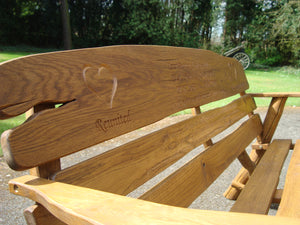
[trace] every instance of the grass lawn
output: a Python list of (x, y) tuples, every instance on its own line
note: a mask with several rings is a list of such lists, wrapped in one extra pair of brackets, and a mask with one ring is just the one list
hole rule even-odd
[[(246, 74), (249, 82), (250, 89), (245, 92), (251, 93), (274, 92), (293, 92), (300, 91), (300, 69), (289, 68), (282, 67), (284, 68), (272, 68), (265, 70), (250, 69), (246, 70)], [(27, 55), (36, 53), (53, 51), (56, 49), (42, 49), (27, 47), (0, 47), (0, 62)], [(25, 120), (25, 115), (22, 115), (15, 118), (0, 121), (0, 135), (4, 131), (20, 124)], [(220, 101), (208, 104), (200, 108), (204, 111), (209, 110), (209, 109), (227, 104), (238, 96), (234, 96), (224, 101)], [(257, 98), (256, 101), (258, 107), (268, 106), (271, 98)], [(300, 98), (289, 98), (286, 104), (288, 106), (300, 106)], [(174, 115), (189, 113), (192, 111), (190, 110), (186, 110)], [(0, 157), (2, 154), (2, 150), (0, 146)]]
[[(250, 88), (245, 93), (254, 93), (277, 92), (300, 92), (300, 69), (284, 67), (282, 68), (272, 68), (265, 70), (249, 69), (245, 71), (249, 84)], [(215, 102), (203, 106), (200, 108), (204, 111), (227, 104), (238, 97), (239, 95), (228, 98), (228, 99)], [(271, 98), (256, 98), (255, 100), (258, 107), (265, 107), (269, 105)], [(289, 98), (286, 103), (286, 106), (300, 107), (300, 98)], [(189, 113), (192, 111), (189, 109), (174, 115)]]
[(37, 48), (25, 46), (0, 46), (0, 62), (6, 61), (12, 59), (28, 55), (33, 54), (45, 52), (48, 52), (58, 50), (56, 49)]

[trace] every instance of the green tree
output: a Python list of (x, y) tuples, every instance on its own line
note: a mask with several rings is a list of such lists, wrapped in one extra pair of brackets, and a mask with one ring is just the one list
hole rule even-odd
[(112, 1), (102, 0), (73, 0), (69, 2), (70, 14), (73, 42), (74, 47), (88, 47), (99, 46), (103, 45), (102, 35), (107, 25), (107, 14), (110, 7)]
[(113, 1), (112, 6), (110, 11), (109, 22), (111, 26), (109, 30), (111, 35), (111, 39), (112, 43), (119, 44), (167, 44), (168, 34), (166, 22), (166, 12), (161, 1), (159, 0), (146, 1), (140, 0), (123, 0), (121, 1)]
[(253, 19), (255, 14), (256, 14), (256, 1), (254, 0), (226, 0), (225, 15), (224, 34), (224, 43), (225, 47), (233, 47), (238, 45), (243, 41), (245, 40), (245, 35), (247, 32), (247, 25), (250, 24)]
[(175, 0), (173, 1), (168, 1), (167, 3), (168, 15), (167, 13), (168, 22), (170, 37), (170, 41), (171, 45), (179, 46), (196, 47), (207, 47), (210, 43), (212, 27), (212, 1), (208, 0), (185, 0), (187, 1), (179, 0)]
[(208, 47), (210, 43), (211, 39), (212, 29), (212, 24), (213, 16), (212, 12), (213, 10), (212, 5), (212, 1), (202, 0), (196, 0), (191, 4), (190, 11), (190, 16), (188, 20), (188, 29), (191, 34), (195, 36), (198, 35), (200, 36), (200, 45), (203, 46)]
[(71, 49), (72, 47), (72, 39), (71, 32), (70, 19), (69, 12), (68, 1), (66, 0), (61, 0), (61, 14), (62, 18), (63, 36), (63, 41), (64, 49)]
[(292, 64), (300, 66), (300, 22), (299, 24), (300, 18), (300, 3), (296, 1), (291, 1), (285, 3), (282, 7), (274, 12), (274, 22), (272, 28), (272, 32), (271, 34), (275, 40), (275, 42), (284, 59), (283, 62), (285, 64)]
[(247, 28), (247, 32), (245, 36), (248, 43), (247, 46), (252, 59), (254, 59), (256, 63), (271, 66), (290, 65), (299, 66), (299, 17), (300, 19), (299, 10), (299, 2), (291, 1), (283, 1), (277, 0), (273, 1), (265, 0), (257, 3), (257, 10), (254, 18)]
[(59, 8), (56, 1), (38, 0), (17, 0), (7, 1), (1, 0), (1, 6), (0, 10), (1, 14), (0, 25), (0, 43), (12, 45), (19, 44), (26, 44), (46, 47), (47, 46), (55, 46), (57, 47), (61, 45), (61, 24)]

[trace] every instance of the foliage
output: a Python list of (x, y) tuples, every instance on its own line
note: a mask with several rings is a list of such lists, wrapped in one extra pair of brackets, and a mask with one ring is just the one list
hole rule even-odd
[[(35, 46), (61, 48), (68, 39), (64, 39), (65, 35), (66, 20), (63, 16), (70, 17), (71, 36), (73, 48), (90, 47), (123, 44), (150, 44), (165, 45), (212, 49), (220, 53), (244, 43), (247, 51), (250, 55), (253, 62), (270, 66), (289, 65), (300, 66), (300, 10), (299, 1), (295, 0), (146, 0), (30, 0), (0, 0), (0, 45), (18, 45), (23, 44)], [(221, 36), (221, 45), (215, 46), (214, 30), (218, 30), (217, 35)], [(68, 12), (62, 10), (63, 6), (67, 1), (69, 8)]]
[(273, 27), (272, 34), (280, 51), (281, 54), (285, 60), (284, 63), (287, 64), (294, 64), (300, 66), (300, 25), (299, 21), (300, 17), (300, 3), (295, 1), (291, 1), (284, 4), (281, 8), (274, 12), (275, 21)]
[(234, 47), (238, 45), (245, 40), (245, 36), (244, 38), (246, 32), (247, 26), (252, 20), (256, 10), (256, 2), (253, 0), (226, 0), (225, 16), (224, 35), (224, 43), (225, 47)]
[(158, 0), (146, 1), (122, 0), (124, 1), (113, 2), (112, 8), (110, 10), (110, 15), (108, 18), (108, 24), (111, 24), (106, 36), (106, 42), (116, 44), (167, 44), (168, 36), (167, 38), (166, 25), (167, 21), (165, 16), (166, 12), (163, 7), (162, 3)]
[(61, 43), (59, 31), (61, 26), (59, 9), (55, 1), (39, 0), (35, 1), (23, 0), (14, 0), (10, 1), (0, 0), (1, 7), (0, 8), (0, 43), (3, 44), (13, 45), (18, 44), (28, 44), (38, 46), (53, 46), (58, 47)]
[(300, 12), (299, 3), (291, 1), (261, 1), (258, 5), (258, 9), (254, 18), (248, 27), (248, 31), (246, 37), (248, 44), (247, 46), (252, 57), (258, 63), (270, 66), (291, 65), (300, 66), (300, 52), (300, 23), (299, 25)]

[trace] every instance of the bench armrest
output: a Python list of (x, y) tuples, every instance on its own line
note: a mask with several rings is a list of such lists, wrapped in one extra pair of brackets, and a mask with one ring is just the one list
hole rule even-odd
[(248, 93), (253, 97), (277, 97), (282, 98), (287, 97), (285, 98), (290, 97), (300, 97), (300, 92), (272, 92), (268, 93)]
[(62, 183), (51, 181), (33, 176), (27, 175), (13, 180), (9, 182), (10, 191), (15, 194), (27, 197), (42, 204), (46, 208), (54, 215), (66, 223), (71, 224), (75, 221), (79, 224), (128, 224), (132, 225), (137, 224), (214, 224), (268, 224), (272, 225), (281, 224), (299, 224), (300, 220), (298, 219), (282, 217), (274, 217), (250, 214), (210, 211), (182, 208), (158, 204), (104, 192)]

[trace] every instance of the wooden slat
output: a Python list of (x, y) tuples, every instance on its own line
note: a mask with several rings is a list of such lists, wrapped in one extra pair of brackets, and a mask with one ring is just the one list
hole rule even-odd
[(175, 162), (191, 150), (218, 134), (246, 115), (255, 108), (255, 104), (250, 96), (244, 96), (226, 106), (209, 111), (203, 113), (191, 118), (143, 137), (79, 164), (58, 173), (53, 179), (63, 182), (125, 195), (129, 193), (142, 184), (162, 171)]
[(243, 166), (244, 168), (248, 170), (249, 174), (252, 174), (256, 166), (256, 165), (250, 158), (247, 152), (244, 150), (238, 157), (238, 159)]
[(277, 189), (274, 194), (272, 201), (272, 203), (280, 204), (282, 197), (283, 189)]
[[(61, 168), (60, 159), (55, 159), (57, 160), (50, 161), (46, 163), (42, 164), (37, 167), (30, 169), (30, 174), (36, 176), (48, 179), (55, 173), (61, 170)], [(27, 111), (26, 114), (26, 119), (31, 119), (29, 118), (35, 114), (33, 113), (38, 113), (48, 109), (56, 108), (54, 104), (47, 103), (49, 104), (45, 103), (44, 104), (40, 104), (33, 107), (32, 110)]]
[[(194, 107), (192, 110), (192, 114), (195, 115), (193, 116), (201, 114), (201, 110), (199, 105), (198, 107)], [(207, 140), (204, 144), (204, 147), (207, 148), (209, 146), (213, 145), (212, 139)]]
[(61, 166), (60, 159), (56, 159), (58, 160), (51, 161), (34, 168), (33, 168), (29, 170), (31, 175), (32, 175), (48, 179), (56, 173), (61, 170)]
[(232, 212), (239, 212), (263, 214), (267, 214), (271, 205), (273, 196), (275, 191), (278, 184), (279, 178), (283, 164), (288, 153), (291, 142), (291, 140), (274, 140), (270, 145), (268, 149), (260, 161), (238, 198), (236, 202), (231, 209)]
[(236, 188), (240, 190), (244, 190), (243, 189), (245, 186), (246, 185), (233, 181), (231, 185)]
[(6, 134), (4, 140), (4, 150), (9, 165), (16, 170), (23, 170), (67, 155), (157, 121), (169, 115), (187, 108), (191, 108), (231, 96), (246, 90), (249, 86), (242, 67), (236, 60), (205, 50), (158, 46), (113, 46), (42, 54), (19, 59), (0, 64), (0, 82), (5, 88), (0, 88), (0, 118), (4, 119), (23, 113), (34, 105), (46, 102), (68, 103), (62, 107), (44, 111), (28, 122)]
[(262, 125), (258, 115), (254, 115), (242, 125), (234, 132), (199, 155), (164, 180), (149, 191), (142, 195), (141, 199), (157, 202), (170, 205), (186, 207), (190, 205), (194, 199), (198, 197), (232, 162), (262, 130)]
[(93, 224), (128, 225), (140, 225), (153, 224), (169, 225), (173, 224), (198, 225), (216, 224), (221, 225), (254, 225), (280, 225), (285, 224), (294, 225), (299, 224), (299, 219), (284, 217), (275, 217), (237, 213), (211, 211), (181, 208), (158, 204), (104, 192), (66, 184), (47, 180), (28, 175), (28, 176), (18, 178), (10, 182), (10, 189), (13, 193), (30, 198), (35, 201), (40, 202), (48, 210), (67, 224), (82, 224), (89, 225)]
[(277, 97), (281, 98), (286, 97), (300, 97), (300, 92), (272, 92), (268, 93), (250, 93), (252, 97)]
[[(288, 97), (274, 97), (271, 101), (270, 105), (269, 105), (267, 114), (263, 123), (263, 131), (262, 135), (258, 136), (257, 139), (258, 143), (263, 145), (261, 147), (265, 146), (270, 143), (276, 130), (278, 124), (282, 115), (287, 98)], [(234, 181), (240, 183), (244, 184), (247, 182), (248, 178), (248, 171), (243, 168), (242, 168), (234, 179)], [(224, 196), (229, 199), (233, 200), (237, 199), (238, 195), (239, 195), (240, 191), (232, 186), (228, 186), (230, 187), (225, 191)], [(250, 159), (257, 164), (263, 155), (265, 151), (260, 151), (253, 149), (250, 154)]]
[(297, 140), (295, 146), (290, 163), (288, 169), (284, 188), (282, 196), (281, 203), (280, 203), (277, 215), (279, 216), (283, 216), (294, 217), (300, 218), (300, 140)]
[(265, 118), (263, 125), (263, 131), (261, 143), (270, 143), (274, 134), (280, 119), (282, 115), (287, 98), (286, 97), (280, 98), (275, 97), (274, 99), (273, 97), (269, 106), (268, 111)]
[(28, 225), (65, 225), (67, 224), (63, 222), (58, 219), (50, 213), (49, 213), (47, 209), (46, 209), (41, 205), (35, 205), (28, 207), (24, 212), (24, 214), (26, 221)]

